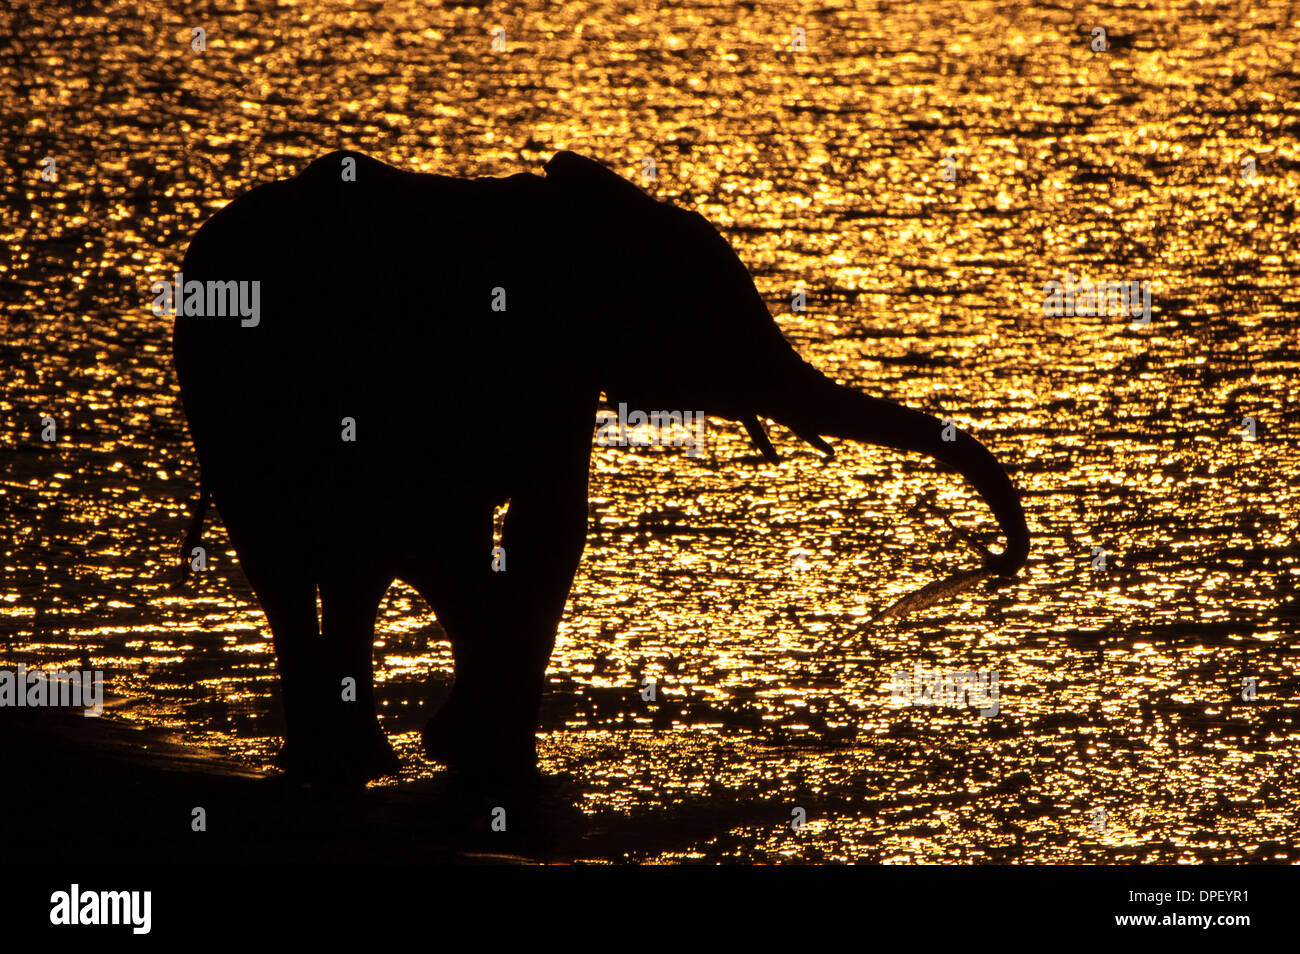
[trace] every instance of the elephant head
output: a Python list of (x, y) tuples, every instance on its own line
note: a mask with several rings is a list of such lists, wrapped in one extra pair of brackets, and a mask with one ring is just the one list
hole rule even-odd
[(598, 278), (586, 292), (611, 306), (596, 325), (582, 329), (591, 342), (593, 366), (604, 369), (600, 386), (610, 400), (634, 407), (696, 410), (743, 423), (756, 446), (771, 461), (779, 459), (759, 419), (774, 420), (828, 455), (833, 451), (823, 436), (840, 437), (925, 454), (960, 472), (979, 492), (995, 516), (1007, 543), (1000, 554), (985, 556), (988, 570), (1011, 576), (1027, 560), (1029, 535), (1019, 494), (1000, 464), (979, 441), (929, 415), (834, 382), (801, 358), (781, 333), (746, 269), (727, 241), (700, 214), (657, 201), (629, 182), (594, 161), (561, 151), (545, 166), (556, 214), (567, 221), (566, 235), (584, 236), (580, 256)]

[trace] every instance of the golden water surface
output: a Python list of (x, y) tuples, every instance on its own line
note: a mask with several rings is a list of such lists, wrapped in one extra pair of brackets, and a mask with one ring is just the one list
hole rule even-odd
[[(955, 420), (987, 443), (1023, 489), (1035, 550), (1014, 584), (968, 588), (931, 606), (874, 619), (888, 605), (977, 560), (950, 525), (977, 536), (991, 520), (972, 490), (928, 461), (840, 441), (831, 462), (774, 426), (781, 465), (762, 463), (739, 426), (710, 420), (708, 452), (697, 460), (678, 447), (596, 449), (591, 498), (592, 531), (552, 661), (539, 745), (544, 770), (570, 776), (593, 834), (578, 855), (619, 860), (1114, 861), (1299, 861), (1300, 731), (1296, 721), (1300, 495), (1297, 222), (1300, 5), (1284, 2), (1075, 4), (803, 1), (783, 3), (566, 0), (476, 6), (428, 2), (24, 3), (0, 15), (0, 303), (0, 665), (83, 665), (105, 670), (113, 717), (166, 727), (257, 767), (270, 767), (280, 729), (269, 631), (217, 517), (207, 532), (212, 569), (174, 592), (175, 556), (198, 480), (170, 358), (170, 319), (152, 315), (149, 282), (174, 270), (194, 229), (232, 198), (337, 147), (357, 148), (404, 168), (455, 175), (534, 173), (559, 148), (593, 156), (662, 197), (702, 212), (730, 238), (787, 335), (808, 359), (839, 380)], [(425, 604), (399, 584), (382, 604), (375, 645), (380, 713), (411, 778), (440, 771), (418, 754), (425, 699), (451, 681), (451, 651)], [(1065, 274), (1152, 284), (1150, 325), (1115, 317), (1044, 317), (1042, 285)], [(890, 674), (916, 666), (1000, 674), (1000, 714), (891, 703)], [(458, 448), (439, 443), (439, 419), (465, 408), (428, 408), (430, 454), (453, 467)], [(684, 339), (677, 357), (707, 374), (711, 356)], [(585, 263), (575, 259), (570, 280), (581, 301)], [(57, 443), (40, 440), (44, 416), (58, 422)], [(1106, 28), (1109, 50), (1091, 50), (1093, 27)], [(646, 676), (657, 678), (657, 701), (641, 701)], [(206, 51), (191, 49), (192, 28), (206, 29)], [(801, 282), (808, 310), (791, 310)]]

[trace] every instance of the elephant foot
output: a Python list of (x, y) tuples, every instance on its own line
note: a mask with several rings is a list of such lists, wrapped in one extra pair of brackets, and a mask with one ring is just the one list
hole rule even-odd
[(374, 721), (371, 731), (365, 732), (362, 738), (358, 740), (355, 750), (357, 763), (368, 781), (384, 776), (397, 776), (401, 770), (401, 761), (381, 727)]
[(426, 723), (421, 735), (423, 748), (427, 756), (452, 768), (466, 767), (473, 761), (475, 749), (472, 726), (468, 724), (468, 720), (457, 717), (452, 706), (444, 706)]
[(306, 737), (296, 735), (287, 739), (276, 760), (277, 765), (292, 779), (304, 783), (327, 785), (363, 785), (367, 782), (388, 775), (396, 775), (400, 772), (401, 762), (377, 721), (372, 719), (369, 725), (352, 727), (336, 734), (319, 734)]
[(531, 725), (504, 726), (499, 719), (474, 719), (445, 706), (429, 720), (422, 733), (423, 748), (429, 758), (445, 765), (450, 769), (478, 777), (518, 783), (534, 781), (537, 776), (534, 730)]

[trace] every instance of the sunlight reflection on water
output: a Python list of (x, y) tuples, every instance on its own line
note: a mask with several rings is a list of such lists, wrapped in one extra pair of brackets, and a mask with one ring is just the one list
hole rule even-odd
[[(837, 379), (952, 419), (984, 440), (1023, 487), (1035, 551), (1012, 585), (977, 584), (911, 613), (871, 619), (924, 586), (977, 563), (944, 518), (977, 539), (991, 524), (973, 492), (926, 461), (841, 442), (831, 462), (774, 427), (782, 465), (759, 463), (740, 426), (710, 420), (708, 450), (597, 448), (591, 496), (592, 532), (552, 663), (541, 747), (546, 770), (572, 774), (603, 841), (592, 856), (674, 859), (1295, 861), (1297, 538), (1296, 51), (1300, 22), (1286, 4), (1244, 6), (1229, 17), (1204, 4), (1116, 7), (1108, 54), (1089, 50), (1089, 25), (1052, 6), (923, 2), (869, 14), (829, 5), (526, 3), (506, 11), (414, 3), (262, 5), (209, 19), (207, 52), (192, 52), (185, 5), (106, 3), (74, 15), (53, 5), (0, 16), (12, 63), (4, 72), (3, 366), (1, 489), (5, 515), (0, 663), (87, 661), (106, 670), (117, 717), (164, 725), (265, 768), (278, 745), (273, 662), (265, 624), (217, 520), (209, 531), (213, 571), (174, 594), (172, 557), (198, 477), (171, 371), (169, 323), (149, 313), (149, 277), (173, 270), (193, 229), (235, 195), (343, 144), (411, 169), (474, 176), (534, 170), (561, 147), (592, 155), (660, 196), (701, 211), (732, 240), (788, 336), (810, 360)], [(424, 699), (451, 679), (450, 649), (417, 595), (398, 584), (383, 604), (375, 642), (381, 715), (413, 776), (436, 770), (417, 754)], [(1154, 283), (1152, 323), (1140, 330), (1117, 318), (1042, 316), (1042, 284), (1067, 272)], [(888, 673), (922, 662), (937, 669), (999, 671), (1001, 714), (889, 704)], [(57, 446), (39, 440), (44, 415), (59, 422)], [(809, 310), (791, 312), (791, 291), (802, 281)], [(58, 182), (40, 180), (44, 156), (57, 158)], [(792, 26), (805, 28), (808, 50), (790, 51)], [(638, 695), (646, 675), (660, 687), (654, 705)], [(808, 827), (790, 830), (794, 805), (808, 809)], [(490, 50), (493, 27), (505, 27), (506, 51)], [(1257, 701), (1240, 698), (1248, 676), (1259, 678)], [(659, 818), (654, 839), (628, 821)]]

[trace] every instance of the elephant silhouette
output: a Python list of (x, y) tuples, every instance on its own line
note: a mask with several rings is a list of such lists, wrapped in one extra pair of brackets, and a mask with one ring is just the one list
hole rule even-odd
[[(280, 766), (308, 783), (354, 783), (395, 771), (398, 762), (375, 716), (372, 667), (373, 629), (381, 597), (396, 578), (412, 585), (433, 609), (451, 641), (455, 673), (451, 694), (422, 732), (425, 751), (462, 772), (532, 776), (543, 678), (587, 534), (589, 459), (600, 396), (638, 408), (692, 409), (742, 423), (765, 458), (778, 459), (759, 419), (775, 420), (828, 455), (828, 435), (926, 454), (960, 471), (989, 505), (1007, 542), (1001, 555), (987, 555), (989, 570), (1012, 575), (1028, 557), (1028, 532), (1018, 493), (995, 458), (976, 440), (929, 415), (839, 385), (803, 361), (783, 336), (731, 245), (700, 215), (654, 199), (599, 163), (566, 151), (545, 163), (545, 174), (466, 179), (403, 171), (356, 152), (339, 150), (317, 159), (292, 178), (257, 186), (214, 214), (192, 237), (179, 275), (162, 283), (156, 306), (174, 314), (174, 359), (202, 479), (185, 553), (198, 541), (209, 500), (218, 506), (244, 571), (268, 618), (277, 656), (286, 724)], [(494, 558), (494, 511), (508, 501), (501, 537), (505, 572)]]

